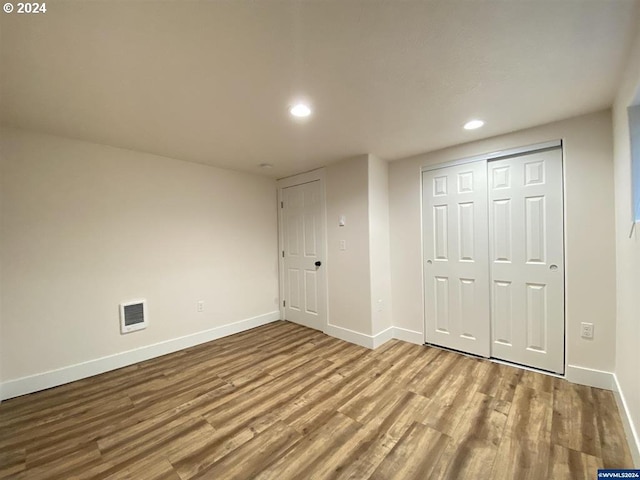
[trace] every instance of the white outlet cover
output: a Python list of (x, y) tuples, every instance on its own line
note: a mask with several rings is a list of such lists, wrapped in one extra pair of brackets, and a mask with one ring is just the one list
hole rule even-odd
[(592, 339), (594, 334), (594, 328), (593, 324), (584, 322), (582, 322), (581, 325), (581, 337), (583, 338)]

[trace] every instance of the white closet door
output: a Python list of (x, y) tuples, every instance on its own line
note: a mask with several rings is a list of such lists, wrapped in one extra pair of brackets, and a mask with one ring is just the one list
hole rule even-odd
[(324, 238), (323, 226), (321, 219), (321, 188), (319, 180), (303, 184), (284, 188), (282, 192), (282, 209), (284, 249), (284, 283), (285, 319), (315, 329), (322, 330), (326, 322), (326, 313), (325, 268), (322, 264), (320, 246)]
[(560, 148), (496, 161), (488, 162), (489, 191), (490, 251), (492, 339), (491, 350), (492, 357), (563, 374), (564, 366), (564, 282), (562, 175), (562, 160)]
[(490, 354), (490, 322), (488, 264), (488, 238), (486, 162), (477, 162), (423, 172), (423, 205), (426, 341), (430, 343), (486, 357)]

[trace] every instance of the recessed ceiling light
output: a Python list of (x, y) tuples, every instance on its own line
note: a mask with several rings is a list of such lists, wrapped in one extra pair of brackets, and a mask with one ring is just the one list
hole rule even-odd
[(480, 120), (471, 120), (464, 125), (464, 129), (469, 130), (471, 130), (479, 128), (483, 126), (484, 125), (484, 121)]
[(311, 114), (311, 110), (309, 106), (303, 103), (297, 103), (291, 107), (289, 111), (290, 111), (291, 115), (292, 115), (296, 117), (307, 117)]

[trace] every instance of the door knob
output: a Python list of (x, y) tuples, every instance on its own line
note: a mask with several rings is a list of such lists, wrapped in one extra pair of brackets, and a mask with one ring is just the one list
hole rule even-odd
[(316, 267), (320, 267), (322, 263), (320, 262), (322, 261), (316, 261), (315, 264)]
[(432, 260), (427, 260), (427, 264), (432, 264)]
[(549, 267), (551, 271), (556, 271), (558, 268), (558, 266), (554, 264), (551, 264), (553, 265), (549, 265), (551, 266)]

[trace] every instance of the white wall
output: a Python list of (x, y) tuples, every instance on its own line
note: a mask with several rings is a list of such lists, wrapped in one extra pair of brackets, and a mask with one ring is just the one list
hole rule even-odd
[(369, 199), (369, 218), (371, 290), (372, 330), (374, 335), (384, 331), (391, 326), (391, 287), (390, 264), (389, 217), (389, 200), (388, 163), (372, 155), (369, 155), (368, 183)]
[[(3, 382), (123, 352), (276, 311), (278, 307), (276, 189), (271, 179), (110, 147), (11, 129), (1, 129), (0, 262), (3, 274), (0, 286), (2, 333), (0, 346)], [(118, 303), (139, 297), (148, 299), (149, 328), (123, 336), (119, 332)], [(205, 312), (196, 312), (196, 301), (205, 301)]]
[[(3, 338), (5, 338), (3, 332), (3, 304), (2, 289), (4, 281), (3, 278), (3, 269), (1, 253), (0, 253), (0, 403), (4, 398), (2, 379), (4, 378), (3, 373), (4, 369), (3, 362)], [(2, 159), (5, 155), (4, 150), (4, 143), (2, 142), (1, 131), (0, 133), (0, 252), (1, 252), (4, 237), (2, 217), (3, 217), (3, 204), (4, 200), (2, 195), (4, 179), (4, 170), (2, 167)]]
[[(328, 324), (366, 335), (372, 335), (371, 310), (370, 249), (369, 240), (368, 155), (362, 155), (327, 166), (326, 196), (327, 200), (328, 286)], [(340, 215), (346, 216), (346, 226), (340, 227), (338, 223)], [(346, 242), (346, 250), (340, 250), (339, 244), (342, 239)]]
[[(344, 160), (327, 167), (326, 195), (327, 202), (328, 280), (328, 334), (369, 347), (374, 347), (391, 338), (391, 295), (389, 225), (388, 163), (369, 154)], [(346, 218), (346, 226), (339, 227), (339, 219), (343, 214)], [(343, 239), (346, 243), (346, 250), (340, 250), (340, 243)]]
[[(453, 147), (390, 163), (390, 210), (393, 325), (414, 332), (416, 336), (423, 335), (423, 297), (421, 255), (420, 168), (424, 165), (435, 164), (500, 150), (560, 139), (564, 141), (565, 196), (567, 363), (581, 368), (613, 372), (615, 359), (615, 268), (613, 206), (613, 180), (611, 112), (604, 111), (509, 134)], [(579, 334), (580, 322), (593, 322), (595, 329), (594, 340), (583, 340)]]
[(629, 62), (614, 104), (613, 113), (614, 140), (615, 196), (617, 291), (616, 375), (620, 390), (625, 400), (629, 420), (635, 431), (635, 458), (636, 466), (640, 466), (640, 394), (640, 235), (637, 225), (633, 239), (629, 237), (632, 215), (630, 138), (627, 111), (627, 107), (633, 103), (634, 95), (640, 104), (640, 32), (629, 55)]

